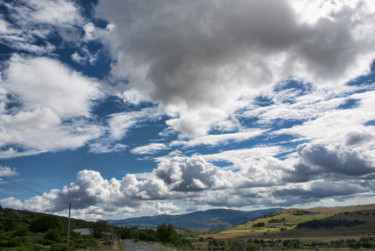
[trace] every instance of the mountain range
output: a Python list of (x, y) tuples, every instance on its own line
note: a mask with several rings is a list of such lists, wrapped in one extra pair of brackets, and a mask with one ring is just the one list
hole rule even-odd
[(221, 229), (235, 226), (259, 217), (283, 210), (282, 208), (274, 208), (270, 209), (249, 211), (245, 211), (226, 209), (214, 209), (203, 211), (198, 211), (190, 213), (177, 215), (162, 215), (138, 217), (118, 220), (108, 220), (108, 224), (118, 226), (126, 226), (148, 228), (157, 228), (158, 225), (163, 224), (171, 224), (176, 227), (196, 229), (203, 231)]

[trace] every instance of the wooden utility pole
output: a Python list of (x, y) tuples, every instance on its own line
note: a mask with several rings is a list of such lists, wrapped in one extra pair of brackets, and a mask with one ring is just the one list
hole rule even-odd
[(278, 240), (276, 240), (275, 247), (275, 251), (278, 251)]
[(71, 210), (71, 203), (69, 203), (69, 212), (68, 225), (67, 240), (67, 250), (69, 251), (69, 247), (70, 243), (69, 244), (70, 240), (70, 226)]

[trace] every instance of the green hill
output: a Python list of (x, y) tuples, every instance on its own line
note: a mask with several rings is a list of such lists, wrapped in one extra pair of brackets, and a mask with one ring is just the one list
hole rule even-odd
[(304, 209), (288, 209), (255, 219), (235, 227), (226, 229), (212, 235), (215, 238), (221, 239), (240, 238), (254, 238), (258, 237), (267, 238), (294, 238), (299, 237), (303, 238), (312, 237), (329, 237), (340, 236), (350, 238), (364, 236), (375, 236), (375, 204), (349, 207), (326, 208)]

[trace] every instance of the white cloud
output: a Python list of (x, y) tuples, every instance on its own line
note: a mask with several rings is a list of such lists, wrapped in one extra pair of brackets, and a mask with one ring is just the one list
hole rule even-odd
[(92, 101), (102, 96), (98, 89), (98, 84), (95, 80), (87, 78), (63, 65), (56, 60), (44, 57), (30, 58), (24, 58), (18, 55), (14, 55), (9, 62), (9, 67), (3, 73), (3, 80), (1, 84), (7, 91), (18, 96), (26, 110), (30, 110), (44, 107), (51, 109), (61, 116), (89, 116)]
[[(245, 157), (245, 152), (229, 152), (222, 155), (164, 158), (153, 172), (139, 175), (127, 174), (121, 179), (104, 179), (98, 171), (86, 170), (78, 172), (76, 181), (60, 190), (54, 189), (47, 193), (22, 201), (11, 197), (0, 200), (3, 205), (15, 208), (27, 208), (31, 210), (49, 212), (60, 212), (66, 209), (70, 201), (80, 217), (95, 219), (103, 215), (111, 216), (123, 211), (130, 212), (146, 207), (148, 203), (153, 203), (151, 208), (158, 213), (172, 213), (181, 209), (170, 202), (161, 202), (171, 200), (184, 200), (188, 205), (213, 206), (234, 206), (238, 207), (249, 206), (289, 206), (302, 203), (312, 203), (330, 197), (336, 200), (345, 200), (357, 195), (363, 195), (372, 196), (374, 167), (366, 156), (348, 149), (329, 149), (319, 146), (300, 146), (299, 151), (299, 157), (285, 160), (279, 160), (264, 153), (267, 149), (248, 151), (249, 156)], [(232, 168), (220, 168), (206, 161), (203, 157), (232, 160), (235, 164)], [(228, 158), (229, 153), (242, 156), (242, 161), (236, 161)], [(358, 169), (349, 169), (349, 165), (357, 165)], [(256, 152), (265, 154), (257, 157)], [(342, 180), (343, 174), (347, 179)], [(307, 179), (300, 179), (306, 175)], [(268, 149), (271, 152), (276, 150)]]
[(29, 0), (25, 1), (19, 1), (25, 5), (16, 6), (13, 10), (20, 14), (20, 20), (21, 16), (29, 18), (24, 21), (31, 21), (35, 23), (39, 23), (55, 25), (57, 26), (62, 25), (67, 25), (71, 26), (81, 22), (82, 20), (79, 7), (72, 1), (68, 0), (59, 0), (55, 1), (41, 0)]
[(15, 32), (11, 27), (12, 25), (8, 22), (5, 20), (4, 20), (2, 15), (0, 15), (0, 34), (5, 35), (15, 33)]
[(181, 209), (179, 207), (170, 202), (168, 203), (154, 202), (153, 205), (156, 211), (157, 216), (158, 215), (167, 214), (172, 214), (176, 212)]
[(199, 137), (193, 139), (187, 140), (176, 140), (171, 142), (169, 146), (181, 146), (192, 147), (200, 145), (203, 145), (216, 146), (220, 144), (226, 144), (231, 141), (235, 142), (239, 142), (251, 139), (252, 138), (259, 136), (266, 132), (265, 130), (257, 129), (250, 129), (248, 130), (235, 133), (231, 133), (214, 135), (210, 135)]
[(103, 140), (98, 140), (97, 142), (93, 143), (90, 144), (90, 152), (95, 153), (104, 153), (119, 152), (123, 151), (128, 147), (125, 145), (120, 143), (116, 143), (110, 142), (112, 141), (107, 142)]
[(131, 150), (132, 153), (137, 154), (143, 155), (146, 154), (153, 154), (159, 152), (159, 151), (167, 149), (167, 147), (165, 144), (161, 143), (153, 143), (143, 146), (137, 147)]
[[(318, 1), (298, 3), (298, 1), (237, 1), (229, 5), (226, 1), (154, 1), (150, 4), (146, 1), (126, 2), (115, 0), (108, 1), (100, 1), (96, 11), (98, 16), (109, 21), (113, 28), (108, 32), (112, 56), (117, 63), (113, 65), (112, 74), (120, 79), (127, 78), (130, 82), (130, 86), (143, 92), (155, 102), (161, 102), (169, 115), (173, 117), (166, 123), (176, 130), (193, 137), (203, 136), (223, 121), (230, 119), (234, 112), (248, 104), (245, 100), (250, 99), (280, 81), (291, 78), (297, 78), (321, 86), (330, 86), (341, 85), (357, 76), (369, 72), (369, 66), (375, 54), (373, 33), (374, 11), (370, 0), (354, 5), (346, 1), (339, 1), (340, 4), (322, 6), (324, 11), (317, 11)], [(315, 20), (309, 20), (313, 15)]]
[(141, 121), (156, 119), (162, 115), (158, 109), (159, 108), (146, 108), (140, 111), (128, 112), (112, 114), (108, 120), (110, 137), (115, 140), (122, 139), (126, 134), (130, 128), (138, 124), (143, 122)]
[[(309, 86), (309, 84), (302, 82), (300, 87), (268, 92), (264, 94), (266, 98), (272, 101), (272, 103), (266, 106), (260, 106), (256, 104), (250, 104), (246, 107), (247, 108), (237, 113), (239, 117), (252, 118), (258, 118), (257, 123), (264, 125), (268, 125), (277, 119), (286, 120), (311, 120), (320, 117), (328, 111), (335, 110), (347, 100), (351, 97), (349, 93), (356, 91), (356, 87), (350, 87), (344, 86), (340, 88), (314, 88)], [(303, 92), (303, 88), (312, 90)], [(287, 82), (282, 84), (287, 84)]]
[(96, 62), (98, 58), (98, 54), (95, 54), (91, 53), (87, 47), (88, 46), (82, 46), (79, 51), (77, 51), (71, 55), (72, 60), (79, 64), (84, 65), (85, 65), (88, 63), (92, 65), (94, 65)]
[(135, 104), (133, 105), (138, 105), (142, 102), (150, 100), (147, 98), (140, 92), (135, 89), (130, 89), (125, 91), (120, 95), (119, 95), (123, 100), (126, 103)]
[(97, 138), (103, 133), (102, 128), (94, 124), (90, 124), (88, 120), (91, 116), (90, 111), (94, 101), (102, 96), (98, 89), (99, 85), (95, 80), (89, 79), (72, 70), (53, 59), (43, 57), (33, 58), (23, 58), (16, 54), (9, 61), (7, 67), (2, 73), (1, 87), (7, 97), (1, 104), (16, 102), (16, 106), (9, 111), (3, 109), (0, 118), (0, 127), (3, 132), (0, 137), (0, 146), (8, 146), (2, 150), (2, 157), (22, 155), (24, 151), (29, 154), (48, 151), (55, 151), (63, 149), (74, 149), (84, 145), (90, 140)]
[(142, 126), (143, 122), (156, 120), (164, 114), (161, 111), (158, 107), (154, 107), (150, 108), (145, 108), (139, 111), (134, 111), (119, 113), (115, 113), (108, 116), (107, 123), (108, 124), (104, 130), (103, 137), (99, 138), (94, 142), (90, 144), (90, 151), (96, 153), (106, 153), (114, 151), (122, 151), (126, 146), (121, 143), (115, 143), (117, 142), (125, 137), (130, 129), (134, 127)]
[(288, 151), (282, 147), (278, 146), (259, 146), (253, 148), (224, 151), (214, 154), (210, 154), (204, 155), (201, 157), (209, 161), (216, 161), (225, 160), (240, 166), (247, 163), (251, 163), (257, 160), (270, 157), (275, 156), (282, 153)]
[[(348, 135), (356, 132), (365, 131), (367, 135), (373, 135), (375, 132), (373, 126), (364, 126), (368, 121), (375, 120), (375, 116), (371, 109), (375, 104), (374, 91), (368, 91), (364, 93), (354, 94), (346, 98), (359, 99), (358, 106), (350, 109), (337, 109), (327, 110), (315, 119), (307, 121), (300, 125), (292, 126), (294, 127), (279, 130), (274, 134), (289, 134), (298, 135), (305, 139), (313, 142), (317, 144), (344, 144), (347, 140)], [(374, 149), (374, 146), (373, 146), (368, 149)]]
[(13, 169), (9, 167), (0, 166), (0, 177), (7, 176), (13, 176), (18, 174), (15, 169)]
[[(74, 1), (64, 0), (51, 1), (45, 0), (19, 0), (6, 3), (2, 3), (1, 6), (7, 10), (7, 16), (11, 21), (12, 25), (5, 24), (7, 29), (6, 32), (7, 36), (2, 37), (2, 42), (12, 48), (19, 50), (23, 50), (38, 54), (48, 54), (56, 48), (47, 42), (43, 44), (37, 43), (38, 39), (46, 39), (51, 33), (56, 32), (60, 35), (63, 40), (67, 42), (73, 42), (78, 43), (81, 36), (80, 31), (76, 28), (83, 25), (84, 19), (81, 15), (81, 9)], [(2, 26), (4, 29), (4, 23), (2, 22)]]
[(95, 29), (96, 31), (95, 25), (91, 22), (86, 24), (83, 26), (84, 32), (85, 30), (85, 35), (84, 39), (88, 41), (93, 40), (96, 38)]

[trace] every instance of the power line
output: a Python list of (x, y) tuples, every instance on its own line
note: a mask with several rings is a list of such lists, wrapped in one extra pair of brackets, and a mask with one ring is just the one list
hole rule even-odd
[(17, 183), (9, 179), (4, 177), (0, 177), (0, 179), (2, 179), (18, 186), (22, 188), (32, 192), (39, 195), (43, 196), (44, 195), (34, 190), (23, 185)]

